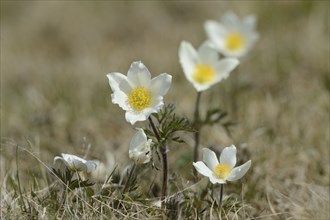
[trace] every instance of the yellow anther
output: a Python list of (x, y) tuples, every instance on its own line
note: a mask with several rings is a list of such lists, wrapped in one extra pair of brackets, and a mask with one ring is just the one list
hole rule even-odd
[(231, 167), (230, 169), (229, 165), (225, 164), (219, 164), (215, 167), (214, 174), (218, 179), (226, 179), (229, 175), (231, 172)]
[(152, 99), (150, 90), (146, 88), (142, 87), (137, 87), (133, 89), (128, 96), (128, 102), (129, 104), (134, 110), (139, 111), (140, 111), (150, 106), (151, 105), (151, 101)]
[(234, 33), (229, 34), (226, 39), (226, 47), (231, 50), (233, 51), (238, 50), (244, 47), (245, 43), (245, 41), (243, 37), (238, 33), (234, 32)]
[(197, 64), (199, 65), (196, 65), (195, 72), (193, 75), (193, 79), (197, 82), (201, 84), (208, 83), (213, 82), (211, 81), (215, 80), (215, 73), (214, 69), (210, 66), (201, 64)]

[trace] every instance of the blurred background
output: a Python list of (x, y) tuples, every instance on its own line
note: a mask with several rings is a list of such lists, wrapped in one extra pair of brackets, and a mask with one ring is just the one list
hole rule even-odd
[[(114, 1), (1, 1), (1, 184), (7, 175), (12, 175), (16, 168), (15, 152), (17, 145), (27, 149), (48, 166), (52, 166), (53, 158), (61, 153), (70, 153), (80, 156), (87, 155), (88, 159), (107, 160), (105, 152), (110, 152), (120, 168), (132, 164), (128, 157), (128, 146), (134, 131), (133, 127), (124, 120), (124, 113), (118, 106), (111, 103), (111, 91), (106, 77), (107, 73), (116, 71), (126, 74), (132, 61), (140, 60), (148, 67), (153, 77), (165, 71), (173, 76), (173, 84), (164, 102), (176, 104), (177, 113), (192, 119), (196, 91), (185, 79), (178, 60), (178, 46), (183, 39), (197, 47), (206, 40), (203, 24), (208, 19), (219, 20), (225, 11), (232, 11), (242, 17), (252, 14), (257, 15), (257, 29), (261, 37), (256, 45), (230, 77), (202, 95), (202, 113), (207, 110), (207, 106), (218, 107), (229, 112), (229, 119), (237, 124), (231, 128), (231, 135), (227, 134), (222, 126), (217, 125), (203, 128), (201, 144), (218, 151), (233, 143), (240, 148), (239, 154), (245, 161), (252, 158), (253, 166), (242, 186), (238, 186), (236, 192), (242, 191), (246, 200), (254, 209), (257, 216), (272, 213), (280, 213), (284, 216), (329, 218), (329, 115), (330, 105), (329, 94), (330, 88), (329, 65), (329, 1), (194, 1), (176, 2), (130, 1), (126, 2)], [(170, 146), (170, 174), (176, 172), (187, 179), (191, 174), (192, 134), (182, 134), (187, 143)], [(42, 180), (42, 171), (46, 169), (37, 159), (26, 152), (21, 150), (18, 158), (23, 182), (30, 183), (31, 177)], [(141, 121), (136, 126), (146, 126)]]

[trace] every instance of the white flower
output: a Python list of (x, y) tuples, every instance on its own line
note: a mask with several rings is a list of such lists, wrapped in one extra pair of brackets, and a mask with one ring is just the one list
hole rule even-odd
[(149, 162), (151, 158), (150, 146), (152, 142), (152, 140), (151, 139), (147, 139), (147, 137), (142, 128), (138, 128), (138, 130), (133, 137), (130, 143), (129, 150), (129, 157), (134, 160), (136, 164), (144, 164)]
[(185, 75), (188, 81), (191, 82), (198, 92), (203, 91), (209, 88), (213, 85), (228, 77), (230, 72), (239, 64), (238, 60), (234, 58), (226, 58), (219, 61), (219, 56), (216, 50), (208, 43), (203, 43), (197, 51), (196, 51), (190, 43), (183, 41), (180, 46), (179, 51), (179, 58)]
[(250, 15), (241, 20), (232, 12), (228, 12), (223, 15), (220, 23), (210, 20), (205, 22), (204, 28), (208, 37), (210, 41), (217, 50), (224, 55), (230, 57), (242, 57), (250, 50), (257, 40), (259, 36), (255, 30), (256, 22), (256, 18), (254, 15)]
[(138, 121), (143, 121), (147, 119), (150, 115), (152, 113), (158, 112), (164, 104), (163, 100), (163, 96), (167, 93), (169, 89), (171, 84), (172, 76), (166, 73), (163, 73), (156, 77), (152, 79), (149, 71), (141, 61), (137, 61), (132, 63), (130, 68), (126, 76), (120, 73), (115, 72), (107, 74), (109, 81), (110, 86), (113, 92), (112, 97), (112, 102), (119, 105), (122, 109), (126, 111), (125, 117), (127, 121), (133, 124)]
[(54, 159), (54, 165), (58, 159), (59, 160), (63, 161), (66, 166), (71, 170), (76, 171), (83, 171), (89, 173), (95, 170), (97, 170), (96, 169), (100, 162), (97, 160), (86, 160), (74, 155), (61, 153), (62, 156), (56, 156)]
[(194, 162), (193, 164), (197, 171), (201, 174), (209, 178), (213, 184), (217, 183), (221, 184), (225, 184), (227, 180), (230, 181), (234, 181), (239, 179), (243, 177), (251, 166), (251, 160), (238, 167), (235, 167), (236, 163), (236, 148), (233, 144), (229, 147), (226, 147), (222, 152), (219, 159), (220, 163), (218, 160), (215, 153), (207, 148), (203, 148), (203, 161)]

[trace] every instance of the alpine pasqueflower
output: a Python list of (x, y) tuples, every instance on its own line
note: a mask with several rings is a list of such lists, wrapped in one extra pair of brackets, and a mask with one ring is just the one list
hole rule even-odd
[(209, 178), (213, 184), (219, 183), (220, 184), (224, 184), (228, 181), (234, 181), (239, 179), (243, 177), (251, 166), (251, 160), (238, 167), (235, 167), (236, 163), (236, 151), (237, 153), (236, 146), (232, 145), (229, 147), (225, 147), (220, 156), (219, 161), (218, 160), (215, 153), (207, 148), (203, 148), (203, 161), (194, 162), (193, 165), (199, 173)]
[(112, 102), (119, 105), (122, 109), (126, 111), (125, 117), (127, 121), (133, 125), (136, 121), (144, 121), (153, 113), (157, 112), (164, 106), (163, 97), (168, 91), (171, 84), (172, 76), (166, 73), (163, 73), (152, 79), (149, 71), (141, 61), (137, 61), (132, 63), (128, 71), (127, 76), (117, 72), (107, 74), (110, 86), (113, 92), (112, 95)]
[(221, 19), (220, 23), (216, 21), (210, 20), (206, 21), (204, 25), (205, 30), (208, 37), (214, 48), (224, 55), (228, 57), (241, 57), (245, 55), (253, 46), (259, 37), (258, 33), (255, 30), (256, 22), (256, 18), (254, 15), (250, 15), (241, 20), (234, 13), (230, 12), (226, 12)]
[(213, 85), (228, 77), (230, 72), (239, 64), (238, 60), (234, 58), (225, 58), (219, 61), (219, 56), (216, 50), (212, 48), (210, 44), (206, 42), (201, 45), (197, 51), (195, 49), (189, 42), (183, 41), (179, 48), (179, 57), (182, 68), (185, 75), (188, 81), (192, 83), (195, 88), (198, 92), (203, 91), (209, 88)]
[(152, 142), (152, 140), (151, 139), (147, 139), (147, 137), (143, 129), (141, 128), (136, 129), (138, 130), (133, 137), (130, 143), (129, 150), (129, 157), (134, 160), (136, 164), (144, 164), (149, 162), (151, 158), (151, 153), (150, 146)]
[(83, 171), (87, 173), (89, 173), (96, 170), (96, 169), (100, 162), (97, 160), (86, 160), (74, 155), (61, 153), (61, 156), (56, 156), (54, 159), (54, 165), (58, 159), (59, 160), (60, 160), (64, 162), (64, 163), (70, 170), (75, 171)]

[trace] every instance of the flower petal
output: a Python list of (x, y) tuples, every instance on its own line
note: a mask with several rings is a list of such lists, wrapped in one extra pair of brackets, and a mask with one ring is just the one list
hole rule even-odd
[(126, 111), (130, 109), (130, 108), (127, 102), (127, 95), (123, 92), (121, 90), (117, 90), (111, 95), (112, 97), (112, 101), (114, 104), (118, 104), (122, 109)]
[(126, 111), (125, 117), (126, 121), (132, 124), (133, 125), (138, 121), (144, 121), (150, 116), (148, 115), (141, 114), (141, 112), (136, 112), (130, 111)]
[(198, 92), (200, 92), (204, 91), (208, 89), (214, 84), (217, 82), (215, 81), (211, 83), (208, 83), (200, 84), (194, 81), (192, 83), (195, 88)]
[(209, 168), (213, 171), (215, 168), (219, 163), (219, 162), (217, 158), (215, 153), (207, 148), (203, 148), (203, 160)]
[(122, 74), (117, 72), (115, 72), (107, 74), (107, 77), (109, 81), (109, 84), (113, 92), (117, 90), (119, 90), (119, 85), (121, 81), (126, 80), (127, 82), (127, 78), (126, 76)]
[(217, 22), (212, 20), (205, 21), (204, 28), (208, 37), (215, 48), (221, 52), (225, 47), (225, 38), (227, 34), (227, 31), (225, 27), (221, 24)]
[(140, 61), (136, 61), (131, 64), (131, 65), (127, 75), (128, 80), (132, 86), (133, 85), (135, 86), (133, 87), (140, 86), (145, 87), (149, 87), (150, 85), (151, 79), (151, 75), (149, 71), (144, 64)]
[(210, 44), (210, 42), (204, 42), (199, 48), (198, 50), (199, 62), (203, 64), (210, 64), (215, 63), (218, 59), (219, 58), (218, 53)]
[(224, 184), (227, 182), (225, 180), (216, 178), (214, 175), (210, 176), (209, 178), (213, 185), (214, 184), (219, 183), (220, 184)]
[(88, 173), (92, 172), (96, 170), (100, 163), (100, 161), (96, 160), (88, 160), (90, 161), (86, 161), (85, 166), (86, 164), (86, 172)]
[(151, 113), (153, 113), (158, 112), (164, 105), (163, 96), (157, 96), (159, 97), (154, 97), (154, 99), (152, 101), (152, 106), (149, 108), (144, 109), (142, 110), (143, 114), (148, 115), (148, 118)]
[(57, 161), (60, 160), (64, 162), (64, 159), (62, 157), (58, 156), (56, 156), (55, 158), (54, 156), (53, 164), (56, 164)]
[(137, 128), (138, 131), (135, 133), (130, 143), (129, 149), (132, 150), (147, 142), (147, 137), (142, 128)]
[(181, 65), (183, 69), (183, 71), (188, 81), (192, 82), (192, 75), (194, 71), (198, 58), (198, 54), (194, 47), (188, 42), (184, 41), (182, 41), (179, 48), (179, 57)]
[(79, 161), (83, 163), (87, 162), (86, 161), (86, 160), (77, 156), (70, 154), (65, 154), (63, 153), (61, 154), (63, 159), (64, 159), (64, 161), (68, 162), (75, 161)]
[(249, 169), (251, 165), (251, 160), (249, 160), (249, 161), (238, 167), (235, 167), (232, 171), (228, 178), (226, 179), (229, 181), (234, 181), (239, 179), (243, 177)]
[(239, 17), (238, 19), (237, 15), (230, 11), (227, 12), (223, 15), (221, 19), (221, 23), (228, 27), (234, 27), (241, 23)]
[(124, 79), (126, 80), (122, 80), (119, 85), (119, 90), (123, 92), (127, 95), (129, 95), (131, 91), (134, 87), (134, 85), (130, 83), (128, 79)]
[(166, 73), (163, 73), (158, 76), (152, 79), (151, 83), (151, 87), (150, 88), (152, 92), (152, 93), (155, 97), (159, 96), (163, 96), (166, 95), (171, 85), (172, 77), (172, 76)]
[(221, 81), (223, 79), (227, 78), (232, 70), (237, 67), (238, 63), (239, 65), (239, 60), (235, 58), (225, 58), (219, 61), (215, 64), (215, 69), (217, 73), (217, 81)]
[(227, 164), (231, 169), (235, 166), (236, 162), (236, 153), (237, 151), (235, 146), (233, 145), (229, 146), (231, 147), (225, 147), (220, 156), (220, 164)]
[(250, 30), (251, 30), (255, 29), (256, 25), (256, 16), (254, 15), (248, 15), (250, 16), (246, 16), (243, 20), (243, 23), (246, 28)]
[(211, 177), (212, 175), (212, 171), (201, 161), (197, 161), (199, 162), (193, 162), (193, 165), (198, 172), (203, 175), (207, 177)]

